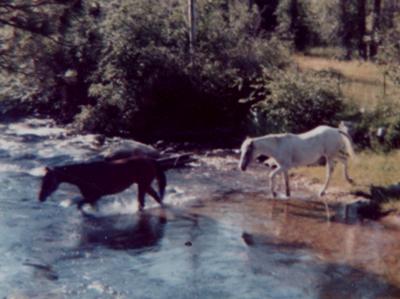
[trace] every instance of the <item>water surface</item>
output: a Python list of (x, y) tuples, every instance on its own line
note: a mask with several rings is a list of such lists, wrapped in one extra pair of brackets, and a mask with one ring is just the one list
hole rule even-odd
[(335, 220), (327, 223), (324, 206), (302, 191), (296, 189), (292, 200), (269, 199), (265, 173), (257, 171), (242, 173), (237, 170), (237, 156), (223, 152), (218, 155), (199, 156), (192, 168), (168, 171), (167, 208), (160, 208), (148, 198), (144, 213), (137, 212), (134, 188), (120, 194), (102, 199), (96, 212), (87, 208), (87, 214), (83, 215), (64, 201), (79, 195), (74, 187), (64, 185), (45, 203), (37, 202), (37, 193), (44, 166), (96, 158), (101, 150), (94, 135), (71, 136), (63, 129), (55, 126), (49, 121), (31, 119), (16, 123), (0, 125), (0, 256), (0, 298), (336, 298), (400, 298), (400, 232), (387, 228), (376, 222)]

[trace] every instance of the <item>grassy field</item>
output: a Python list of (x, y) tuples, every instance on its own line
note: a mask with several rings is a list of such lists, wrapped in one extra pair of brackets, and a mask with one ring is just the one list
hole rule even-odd
[[(355, 103), (361, 108), (368, 109), (372, 109), (382, 101), (398, 102), (400, 98), (400, 88), (387, 80), (383, 75), (383, 70), (375, 64), (370, 62), (350, 61), (343, 61), (322, 57), (313, 56), (295, 55), (294, 58), (300, 69), (327, 70), (333, 70), (341, 74), (340, 88), (347, 100)], [(400, 151), (396, 150), (389, 153), (378, 153), (370, 151), (365, 151), (358, 153), (354, 160), (350, 162), (350, 174), (354, 179), (356, 184), (352, 186), (343, 179), (342, 172), (342, 166), (338, 165), (335, 170), (333, 178), (331, 182), (332, 186), (346, 192), (355, 191), (360, 191), (369, 192), (371, 186), (376, 186), (385, 187), (400, 183)], [(325, 167), (307, 167), (294, 171), (299, 175), (304, 175), (310, 178), (314, 182), (323, 184), (325, 176)], [(382, 209), (390, 209), (394, 208), (400, 212), (400, 198), (393, 198), (390, 202), (384, 205)]]
[[(342, 194), (355, 193), (359, 191), (370, 194), (371, 192), (371, 187), (380, 187), (387, 188), (387, 187), (400, 184), (400, 151), (393, 151), (387, 154), (381, 154), (365, 151), (358, 154), (349, 164), (349, 173), (356, 183), (353, 185), (349, 184), (343, 177), (343, 166), (338, 162), (336, 166), (328, 190), (328, 194), (332, 192)], [(295, 169), (293, 172), (295, 176), (306, 176), (311, 183), (318, 184), (318, 189), (324, 183), (325, 177), (325, 167), (312, 166)], [(383, 202), (381, 206), (382, 212), (389, 211), (395, 211), (400, 214), (400, 194), (397, 196), (388, 197), (387, 202)]]
[(379, 66), (371, 62), (366, 62), (357, 60), (347, 61), (318, 57), (299, 55), (295, 55), (294, 60), (301, 69), (310, 69), (318, 71), (325, 70), (333, 70), (342, 75), (338, 79), (338, 87), (347, 99), (356, 103), (362, 108), (367, 109), (373, 109), (379, 103), (383, 101), (397, 101), (400, 97), (400, 88), (392, 83), (384, 74), (384, 70)]
[[(368, 191), (371, 186), (388, 186), (400, 183), (400, 151), (393, 151), (387, 154), (381, 153), (376, 153), (368, 151), (364, 151), (357, 154), (353, 159), (349, 161), (349, 173), (356, 183), (353, 185), (348, 184), (343, 177), (342, 171), (343, 167), (340, 163), (336, 165), (331, 182), (331, 186), (339, 187), (343, 187), (348, 191)], [(295, 170), (295, 173), (305, 175), (311, 178), (316, 182), (322, 184), (325, 178), (325, 167), (306, 167)]]

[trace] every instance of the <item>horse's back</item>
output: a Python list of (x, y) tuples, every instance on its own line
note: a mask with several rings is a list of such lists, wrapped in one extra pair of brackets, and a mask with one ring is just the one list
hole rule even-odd
[(303, 139), (309, 139), (321, 136), (328, 135), (335, 135), (339, 133), (339, 130), (336, 128), (325, 125), (320, 125), (322, 126), (318, 126), (311, 130), (300, 134), (298, 136)]

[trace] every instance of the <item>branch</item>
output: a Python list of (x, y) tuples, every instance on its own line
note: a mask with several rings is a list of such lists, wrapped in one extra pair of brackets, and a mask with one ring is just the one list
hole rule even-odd
[(60, 41), (51, 36), (45, 34), (26, 25), (15, 22), (10, 21), (2, 19), (0, 19), (0, 24), (7, 25), (5, 26), (10, 26), (14, 28), (35, 34), (39, 35), (57, 44), (62, 45), (69, 47), (73, 47), (74, 45), (66, 42)]
[(38, 1), (37, 3), (31, 4), (22, 4), (18, 5), (12, 4), (0, 4), (0, 9), (3, 8), (10, 10), (25, 10), (42, 6), (55, 5), (62, 5), (64, 4), (56, 3), (53, 1), (44, 0), (42, 1)]

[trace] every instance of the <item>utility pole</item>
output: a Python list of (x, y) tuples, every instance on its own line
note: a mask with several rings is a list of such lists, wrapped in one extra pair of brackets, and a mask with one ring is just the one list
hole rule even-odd
[(194, 50), (194, 46), (196, 38), (196, 30), (195, 9), (196, 1), (194, 0), (188, 0), (188, 10), (189, 30), (189, 50), (190, 60), (191, 64), (193, 64)]

